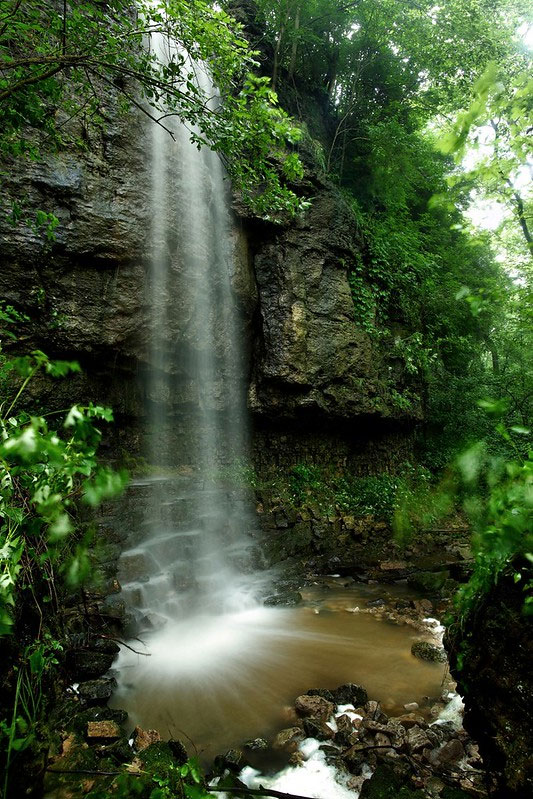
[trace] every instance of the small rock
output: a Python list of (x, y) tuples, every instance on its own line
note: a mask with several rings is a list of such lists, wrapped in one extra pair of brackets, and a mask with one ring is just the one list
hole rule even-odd
[(263, 603), (264, 605), (269, 607), (280, 606), (295, 606), (299, 604), (303, 601), (302, 595), (297, 591), (291, 591), (271, 596), (266, 598)]
[(87, 727), (87, 738), (110, 739), (115, 739), (120, 737), (121, 733), (120, 727), (114, 721), (108, 720), (104, 720), (100, 721), (88, 722)]
[(303, 722), (303, 728), (306, 736), (320, 740), (331, 740), (336, 736), (334, 731), (326, 722), (313, 718), (305, 718)]
[(230, 749), (225, 754), (216, 756), (214, 760), (215, 767), (218, 771), (222, 772), (226, 769), (234, 774), (238, 774), (246, 764), (242, 751), (235, 749)]
[(156, 730), (143, 730), (140, 726), (136, 726), (132, 736), (134, 743), (134, 747), (137, 752), (145, 750), (151, 745), (161, 741), (161, 734)]
[(370, 600), (366, 603), (368, 607), (382, 607), (386, 604), (384, 600), (382, 599), (377, 599), (373, 600)]
[(465, 755), (465, 751), (463, 745), (457, 738), (454, 738), (445, 743), (439, 748), (434, 750), (430, 753), (428, 758), (432, 765), (437, 766), (443, 766), (460, 761)]
[(419, 704), (416, 702), (412, 702), (410, 703), (404, 704), (404, 708), (408, 713), (413, 712), (419, 709)]
[(445, 651), (431, 643), (425, 641), (421, 641), (413, 644), (411, 648), (411, 653), (416, 657), (425, 661), (442, 663), (446, 662), (447, 658)]
[(297, 712), (302, 716), (309, 718), (314, 718), (324, 722), (333, 714), (335, 708), (333, 704), (322, 697), (318, 696), (300, 695), (295, 701), (295, 707)]
[(246, 741), (244, 744), (244, 748), (253, 751), (259, 751), (268, 749), (269, 744), (265, 739), (261, 738), (256, 738)]
[(382, 732), (378, 732), (374, 738), (374, 742), (375, 746), (382, 747), (391, 747), (391, 741), (389, 737)]
[(290, 753), (295, 752), (300, 742), (304, 740), (305, 734), (301, 727), (292, 727), (280, 731), (275, 738), (272, 745), (273, 749), (286, 751)]
[(425, 721), (421, 714), (413, 713), (404, 714), (396, 718), (396, 719), (407, 731), (416, 725), (419, 725)]
[(366, 746), (359, 743), (355, 744), (342, 754), (342, 758), (351, 773), (356, 775), (360, 775), (365, 764), (370, 760), (369, 756), (369, 752)]
[(290, 755), (289, 760), (289, 764), (293, 766), (301, 766), (305, 761), (303, 753), (297, 750)]
[(102, 747), (97, 753), (98, 756), (102, 758), (112, 758), (114, 762), (120, 764), (130, 762), (132, 755), (132, 750), (126, 738), (122, 737), (109, 742), (108, 745)]
[(414, 600), (412, 604), (416, 612), (422, 614), (425, 616), (433, 612), (433, 603), (428, 599), (422, 599), (418, 600)]
[(389, 718), (381, 711), (380, 703), (374, 700), (370, 700), (364, 705), (364, 709), (365, 715), (369, 717), (373, 720), (381, 724), (386, 724)]
[(143, 763), (139, 758), (135, 757), (130, 764), (126, 765), (126, 772), (133, 774), (141, 774), (143, 767)]
[(352, 683), (346, 683), (336, 688), (333, 692), (334, 701), (338, 705), (352, 704), (355, 708), (360, 705), (365, 705), (368, 701), (368, 695), (366, 691), (362, 686)]
[(352, 776), (347, 783), (347, 788), (356, 792), (359, 792), (366, 778), (362, 776)]
[(430, 745), (429, 739), (424, 730), (419, 726), (417, 725), (408, 730), (406, 738), (406, 744), (410, 751), (415, 752), (421, 750)]

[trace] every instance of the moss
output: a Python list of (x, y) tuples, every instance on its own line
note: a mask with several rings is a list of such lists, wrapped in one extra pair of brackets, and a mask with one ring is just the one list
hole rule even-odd
[(460, 789), (453, 787), (445, 787), (440, 795), (440, 799), (471, 799), (471, 795)]
[(175, 757), (172, 746), (167, 742), (158, 742), (152, 744), (140, 752), (138, 756), (142, 762), (144, 770), (151, 775), (157, 775), (158, 778), (168, 779), (170, 787), (177, 791), (180, 784), (180, 780), (178, 772), (178, 764)]
[(114, 709), (107, 707), (92, 707), (75, 715), (69, 725), (72, 730), (80, 736), (85, 737), (87, 730), (87, 726), (89, 722), (96, 721), (110, 720), (115, 722), (120, 725), (124, 724), (127, 719), (128, 715), (126, 711), (119, 709)]
[(406, 785), (406, 775), (398, 773), (386, 765), (380, 765), (376, 769), (370, 780), (364, 782), (360, 795), (360, 799), (425, 799), (424, 791), (412, 789)]

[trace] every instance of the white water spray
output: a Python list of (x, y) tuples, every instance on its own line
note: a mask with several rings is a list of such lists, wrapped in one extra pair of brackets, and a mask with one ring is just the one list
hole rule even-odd
[[(149, 301), (151, 312), (150, 368), (147, 383), (150, 433), (147, 456), (168, 474), (148, 485), (148, 511), (137, 543), (122, 554), (120, 575), (126, 602), (137, 609), (142, 629), (158, 628), (186, 618), (233, 613), (255, 606), (260, 578), (251, 570), (249, 529), (252, 517), (244, 493), (223, 485), (220, 468), (241, 460), (246, 450), (247, 431), (245, 402), (244, 359), (239, 333), (240, 320), (231, 284), (234, 268), (232, 226), (224, 169), (217, 154), (191, 142), (191, 131), (174, 116), (167, 116), (163, 126), (152, 124), (150, 141), (151, 260)], [(219, 100), (205, 65), (192, 62), (184, 52), (183, 80), (193, 80), (214, 113)], [(182, 53), (160, 33), (152, 35), (151, 46), (162, 64)], [(177, 462), (188, 464), (181, 474), (171, 473)], [(176, 459), (177, 440), (182, 450)]]

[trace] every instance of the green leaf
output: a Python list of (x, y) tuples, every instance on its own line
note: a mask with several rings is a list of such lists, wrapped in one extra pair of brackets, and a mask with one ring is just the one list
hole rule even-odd
[(200, 786), (196, 785), (192, 785), (185, 783), (183, 787), (184, 792), (187, 799), (214, 799), (214, 795), (209, 793), (207, 790)]

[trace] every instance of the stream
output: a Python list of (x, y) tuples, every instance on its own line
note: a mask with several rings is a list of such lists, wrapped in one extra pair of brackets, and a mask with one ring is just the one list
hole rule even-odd
[[(441, 695), (446, 678), (446, 665), (418, 660), (410, 653), (413, 641), (431, 637), (433, 622), (428, 623), (426, 635), (407, 625), (396, 624), (366, 604), (383, 596), (383, 586), (354, 584), (345, 588), (345, 580), (333, 577), (302, 589), (303, 603), (297, 607), (281, 608), (256, 607), (218, 616), (199, 616), (170, 623), (160, 630), (142, 636), (143, 644), (134, 644), (146, 656), (123, 649), (115, 665), (119, 673), (119, 688), (113, 698), (114, 705), (129, 711), (129, 726), (158, 729), (164, 738), (191, 739), (206, 762), (220, 752), (257, 737), (270, 738), (293, 721), (290, 709), (296, 697), (312, 688), (334, 688), (349, 681), (363, 685), (371, 697), (380, 701), (387, 715), (404, 714), (404, 705), (416, 701), (427, 714), (432, 703)], [(401, 599), (411, 596), (403, 586), (387, 586), (386, 590)]]

